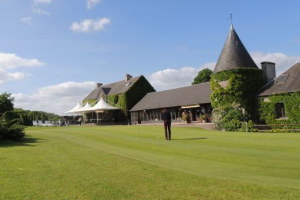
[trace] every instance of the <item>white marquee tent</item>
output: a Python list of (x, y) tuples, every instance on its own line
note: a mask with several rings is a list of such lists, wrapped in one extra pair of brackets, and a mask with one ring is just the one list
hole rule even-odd
[(85, 104), (86, 105), (77, 111), (82, 112), (84, 113), (85, 112), (92, 112), (92, 107), (88, 102)]
[[(104, 111), (113, 110), (119, 110), (120, 108), (115, 107), (111, 106), (107, 103), (101, 98), (96, 105), (91, 108), (91, 110), (96, 112), (97, 119), (97, 123), (99, 120), (98, 113), (102, 113), (106, 112)], [(102, 118), (103, 118), (103, 114), (102, 114)]]
[(84, 107), (79, 103), (73, 108), (65, 113), (70, 114), (82, 114), (92, 112), (96, 112), (97, 114), (97, 123), (98, 121), (98, 113), (104, 113), (105, 111), (116, 110), (120, 110), (120, 108), (114, 107), (105, 102), (102, 98), (97, 102), (97, 104), (92, 107), (88, 102), (86, 103)]
[(111, 106), (107, 103), (101, 98), (96, 105), (91, 108), (92, 111), (101, 112), (108, 110), (119, 110), (120, 108), (115, 107)]
[(81, 112), (82, 111), (78, 111), (84, 107), (79, 103), (81, 102), (78, 102), (77, 105), (70, 110), (65, 113), (70, 114), (76, 114)]

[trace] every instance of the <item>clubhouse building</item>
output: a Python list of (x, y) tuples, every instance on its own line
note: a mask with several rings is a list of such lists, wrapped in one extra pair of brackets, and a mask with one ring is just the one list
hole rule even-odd
[[(115, 113), (107, 116), (107, 120), (116, 120), (121, 123), (137, 124), (142, 123), (157, 123), (161, 122), (161, 109), (166, 108), (170, 111), (173, 122), (182, 122), (183, 113), (187, 114), (191, 122), (202, 122), (203, 116), (210, 122), (213, 122), (212, 114), (213, 110), (211, 99), (213, 91), (217, 88), (212, 88), (211, 82), (204, 83), (168, 90), (156, 92), (144, 76), (140, 76), (132, 78), (130, 75), (126, 75), (125, 80), (105, 85), (99, 84), (83, 101), (84, 104), (92, 101), (97, 101), (102, 97), (109, 105), (120, 108), (120, 111), (114, 111)], [(252, 102), (258, 102), (252, 109), (257, 113), (258, 117), (257, 123), (300, 123), (300, 63), (297, 63), (285, 72), (276, 78), (275, 63), (269, 62), (262, 62), (261, 70), (257, 67), (232, 26), (231, 25), (230, 31), (221, 53), (217, 64), (214, 70), (214, 74), (222, 72), (233, 71), (241, 69), (260, 70), (264, 80), (264, 85), (258, 90), (253, 92), (250, 96)], [(230, 79), (217, 82), (218, 86), (221, 90), (230, 88)], [(225, 94), (223, 98), (221, 94), (220, 99), (214, 99), (214, 101), (222, 101), (227, 98)]]

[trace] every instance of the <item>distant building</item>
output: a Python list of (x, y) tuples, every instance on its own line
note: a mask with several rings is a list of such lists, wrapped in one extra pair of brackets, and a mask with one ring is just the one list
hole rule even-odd
[(191, 121), (200, 121), (201, 115), (211, 116), (211, 110), (212, 112), (210, 101), (211, 87), (209, 82), (206, 83), (196, 84), (195, 85), (179, 88), (164, 91), (156, 92), (149, 93), (130, 110), (133, 123), (154, 123), (161, 122), (161, 112), (163, 108), (167, 108), (170, 112), (173, 121), (182, 122), (182, 114), (185, 110), (187, 112)]
[[(206, 83), (164, 91), (149, 93), (136, 104), (130, 111), (132, 113), (131, 118), (134, 123), (153, 123), (161, 121), (161, 110), (166, 107), (171, 113), (173, 121), (181, 121), (183, 111), (188, 111), (191, 121), (201, 121), (201, 115), (211, 116), (213, 109), (219, 109), (225, 106), (231, 105), (232, 106), (236, 105), (255, 122), (280, 123), (300, 123), (300, 63), (295, 65), (275, 79), (276, 76), (275, 63), (269, 62), (262, 62), (260, 70), (257, 66), (244, 46), (232, 25), (230, 31), (216, 65), (210, 83)], [(293, 102), (293, 105), (287, 102)], [(210, 121), (214, 120), (210, 117)], [(223, 113), (224, 117), (227, 114)]]
[[(216, 126), (227, 114), (228, 108), (237, 109), (244, 114), (246, 120), (246, 115), (256, 123), (262, 122), (271, 123), (300, 123), (300, 63), (297, 63), (288, 70), (276, 78), (275, 63), (269, 62), (261, 62), (261, 70), (257, 66), (244, 46), (232, 25), (231, 25), (229, 33), (211, 77), (211, 82), (198, 84), (164, 91), (156, 92), (147, 80), (142, 76), (132, 77), (126, 73), (125, 80), (104, 85), (98, 83), (96, 88), (84, 99), (84, 102), (94, 103), (101, 98), (105, 99), (108, 104), (121, 108), (121, 112), (116, 111), (109, 118), (119, 122), (127, 123), (129, 120), (133, 123), (154, 123), (161, 122), (161, 112), (164, 107), (170, 111), (173, 121), (182, 122), (182, 112), (187, 112), (191, 121), (196, 121), (201, 122), (204, 115), (209, 120), (214, 122)], [(223, 108), (227, 106), (227, 111)]]
[(274, 124), (278, 123), (283, 124), (293, 124), (300, 123), (300, 63), (296, 63), (296, 64), (276, 78), (268, 82), (260, 91), (258, 96), (260, 108), (259, 110), (260, 118), (269, 124)]
[[(113, 111), (107, 112), (102, 115), (104, 119), (101, 118), (101, 122), (130, 123), (130, 118), (131, 120), (130, 114), (128, 111), (149, 92), (154, 92), (154, 89), (144, 76), (133, 77), (127, 73), (124, 80), (104, 85), (101, 83), (97, 83), (96, 88), (88, 95), (87, 95), (83, 101), (84, 105), (87, 101), (88, 102), (93, 105), (102, 98), (110, 105), (116, 107), (121, 108), (121, 111)], [(95, 113), (87, 113), (88, 120), (94, 118)]]

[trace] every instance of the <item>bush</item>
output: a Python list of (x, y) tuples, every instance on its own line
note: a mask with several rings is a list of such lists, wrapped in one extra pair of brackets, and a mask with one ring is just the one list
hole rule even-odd
[(248, 120), (250, 121), (246, 124), (244, 121), (242, 124), (240, 131), (245, 132), (257, 132), (257, 129), (254, 128), (254, 124), (252, 120)]
[(0, 119), (0, 139), (11, 139), (15, 140), (25, 137), (24, 126), (20, 125), (21, 123), (21, 119), (19, 118), (13, 118), (16, 116), (15, 113), (14, 113), (10, 111), (6, 111)]
[(222, 130), (223, 128), (223, 117), (226, 113), (227, 112), (223, 109), (219, 108), (215, 108), (212, 113), (213, 119), (214, 124), (217, 129)]
[(239, 108), (233, 108), (229, 110), (226, 114), (223, 119), (224, 123), (227, 123), (233, 120), (244, 121), (243, 118), (244, 120), (244, 116), (242, 112)]
[(236, 131), (240, 129), (241, 127), (241, 122), (239, 121), (240, 120), (234, 119), (230, 121), (229, 121), (225, 123), (224, 122), (224, 127), (226, 131)]
[(214, 123), (216, 128), (221, 130), (232, 131), (238, 131), (241, 127), (241, 122), (245, 120), (244, 119), (245, 115), (242, 112), (242, 108), (237, 104), (233, 104), (233, 106), (226, 106), (214, 109), (213, 112)]

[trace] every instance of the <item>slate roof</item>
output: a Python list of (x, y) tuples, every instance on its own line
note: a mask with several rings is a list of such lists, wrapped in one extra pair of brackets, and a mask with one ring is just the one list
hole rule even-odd
[[(99, 88), (95, 88), (90, 94), (86, 96), (84, 100), (95, 99), (99, 99), (99, 97), (101, 93), (105, 95), (104, 96), (116, 94), (120, 94), (125, 93), (128, 89), (132, 87), (137, 80), (143, 76), (137, 76), (139, 77), (134, 77), (128, 80), (127, 82), (124, 80), (108, 84), (100, 86)], [(129, 84), (128, 86), (125, 84)]]
[(199, 104), (210, 103), (211, 86), (209, 81), (208, 83), (203, 83), (185, 87), (169, 90), (149, 93), (134, 106), (130, 111), (137, 111), (153, 109), (159, 109), (163, 108), (183, 106)]
[(223, 47), (223, 49), (214, 70), (214, 73), (222, 71), (227, 70), (242, 68), (258, 68), (257, 66), (244, 46), (233, 27), (233, 25), (231, 25), (230, 31), (226, 41)]
[(296, 64), (276, 78), (274, 80), (270, 82), (262, 88), (260, 94), (257, 96), (266, 96), (283, 93), (296, 92), (300, 91), (300, 63), (296, 63)]

